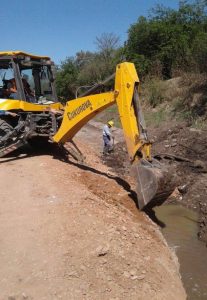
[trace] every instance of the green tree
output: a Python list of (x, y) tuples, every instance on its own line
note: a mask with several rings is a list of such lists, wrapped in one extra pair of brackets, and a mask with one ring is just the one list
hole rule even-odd
[[(204, 55), (203, 59), (205, 59), (205, 42), (200, 41), (207, 31), (206, 1), (198, 0), (193, 3), (188, 1), (180, 1), (178, 10), (169, 9), (159, 5), (154, 8), (149, 18), (140, 17), (137, 22), (130, 27), (128, 31), (128, 39), (126, 45), (126, 50), (127, 58), (134, 61), (137, 67), (139, 67), (145, 74), (149, 72), (153, 73), (155, 63), (160, 62), (162, 74), (164, 78), (170, 78), (172, 74), (173, 69), (177, 68), (186, 70), (191, 68), (195, 62), (201, 61), (201, 56)], [(199, 55), (195, 50), (195, 44), (200, 45)]]
[[(76, 56), (71, 58), (66, 58), (66, 60), (62, 62), (57, 71), (56, 79), (58, 95), (66, 99), (72, 99), (77, 95), (77, 89), (80, 95), (86, 88), (102, 81), (115, 72), (115, 68), (118, 63), (124, 59), (124, 48), (119, 46), (119, 37), (111, 33), (105, 33), (98, 37), (97, 37), (95, 42), (97, 46), (98, 50), (97, 52), (81, 51), (76, 53)], [(109, 84), (109, 88), (111, 88), (111, 84)]]
[(79, 85), (89, 85), (91, 86), (102, 81), (109, 76), (115, 72), (115, 68), (117, 63), (123, 59), (124, 52), (123, 54), (123, 48), (119, 47), (119, 37), (112, 33), (103, 33), (100, 37), (96, 37), (95, 43), (97, 46), (98, 51), (92, 54), (85, 64), (80, 68), (78, 78)]
[(192, 55), (197, 67), (198, 67), (198, 70), (202, 72), (207, 72), (207, 33), (205, 32), (200, 32), (195, 38), (192, 45)]
[(75, 98), (76, 84), (77, 79), (78, 75), (78, 69), (76, 63), (73, 58), (66, 58), (66, 60), (62, 62), (60, 67), (58, 68), (56, 76), (56, 84), (58, 96), (62, 97), (66, 100)]

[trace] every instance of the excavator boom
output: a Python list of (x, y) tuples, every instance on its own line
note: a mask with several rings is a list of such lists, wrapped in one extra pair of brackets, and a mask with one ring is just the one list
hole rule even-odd
[(76, 133), (91, 119), (96, 115), (110, 106), (116, 103), (118, 108), (120, 118), (130, 160), (132, 162), (139, 157), (149, 160), (151, 160), (150, 150), (151, 144), (148, 139), (143, 117), (138, 97), (138, 91), (139, 79), (133, 63), (122, 63), (117, 66), (115, 78), (115, 88), (112, 92), (90, 95), (72, 100), (68, 101), (66, 104), (62, 123), (59, 129), (53, 137), (53, 141), (59, 143), (64, 143), (73, 138)]
[(53, 141), (57, 143), (64, 143), (69, 140), (71, 140), (78, 131), (91, 119), (100, 112), (112, 105), (116, 102), (122, 126), (130, 161), (132, 165), (133, 173), (137, 183), (138, 203), (140, 210), (150, 203), (156, 204), (162, 197), (162, 202), (167, 198), (172, 191), (172, 187), (167, 187), (166, 180), (168, 174), (167, 170), (164, 170), (160, 164), (151, 159), (151, 144), (148, 138), (145, 124), (139, 101), (139, 95), (138, 91), (139, 85), (139, 79), (133, 63), (121, 63), (116, 67), (115, 82), (115, 86), (114, 91), (107, 93), (93, 95), (89, 95), (73, 100), (67, 102), (65, 109), (62, 123), (58, 131), (53, 137)]

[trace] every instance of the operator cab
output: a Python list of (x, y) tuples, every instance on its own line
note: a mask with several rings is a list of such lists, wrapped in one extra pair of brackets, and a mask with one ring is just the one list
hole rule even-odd
[(4, 99), (19, 100), (28, 102), (36, 104), (48, 104), (58, 102), (55, 90), (54, 82), (53, 69), (54, 63), (47, 57), (36, 56), (22, 52), (18, 51), (12, 52), (0, 52), (0, 99)]

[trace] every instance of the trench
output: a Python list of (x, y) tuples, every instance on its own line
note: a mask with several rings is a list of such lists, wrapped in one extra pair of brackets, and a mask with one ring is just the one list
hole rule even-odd
[(193, 211), (178, 205), (164, 205), (159, 207), (154, 208), (156, 216), (163, 224), (162, 232), (169, 246), (169, 247), (173, 248), (178, 258), (180, 265), (180, 271), (185, 289), (188, 296), (188, 300), (202, 300), (207, 299), (207, 249), (204, 243), (198, 240), (197, 235), (198, 230), (197, 225), (198, 215)]

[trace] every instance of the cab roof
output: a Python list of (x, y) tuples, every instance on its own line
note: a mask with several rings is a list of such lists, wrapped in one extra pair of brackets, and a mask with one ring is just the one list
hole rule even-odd
[(34, 58), (39, 59), (48, 59), (49, 61), (50, 57), (46, 56), (40, 56), (28, 53), (21, 51), (3, 51), (1, 52), (0, 53), (0, 57), (3, 56), (13, 56), (15, 57), (20, 56), (24, 55), (22, 56), (26, 56), (36, 59)]

